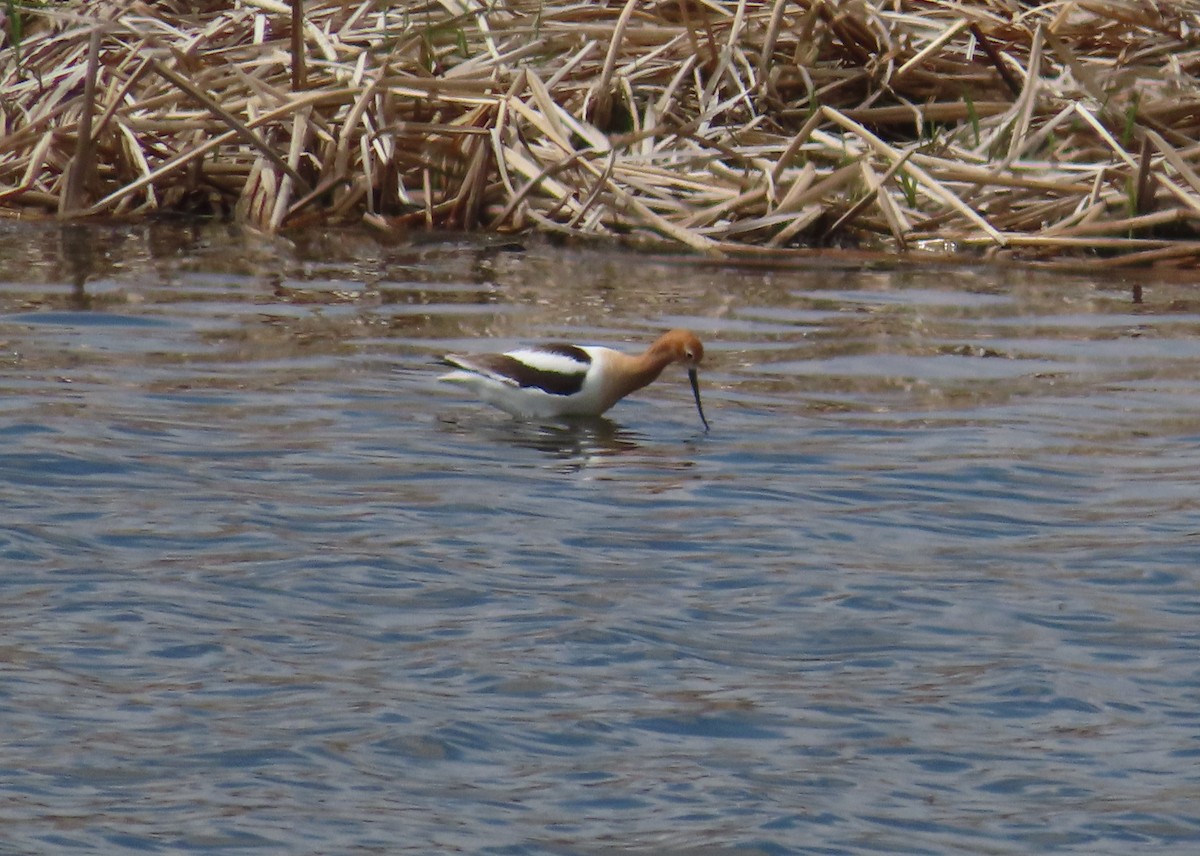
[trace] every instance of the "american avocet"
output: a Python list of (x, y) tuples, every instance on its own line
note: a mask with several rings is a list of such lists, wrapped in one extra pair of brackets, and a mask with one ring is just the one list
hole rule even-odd
[(553, 418), (567, 416), (599, 416), (625, 396), (653, 382), (670, 363), (681, 362), (686, 368), (699, 413), (705, 429), (709, 427), (701, 406), (696, 369), (703, 357), (703, 345), (693, 332), (677, 329), (665, 333), (640, 355), (634, 356), (605, 347), (556, 344), (513, 350), (502, 354), (448, 355), (442, 361), (456, 368), (439, 379), (464, 384), (486, 402), (519, 418)]

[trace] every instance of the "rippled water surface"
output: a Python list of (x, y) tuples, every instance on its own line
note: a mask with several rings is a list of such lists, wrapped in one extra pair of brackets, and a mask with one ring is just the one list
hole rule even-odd
[[(151, 225), (93, 228), (1, 224), (0, 238), (0, 851), (541, 854), (1196, 853), (1200, 846), (1200, 295), (1190, 283), (964, 268), (869, 270), (815, 264), (776, 271), (576, 248), (449, 239), (388, 243), (359, 232), (317, 233), (271, 242), (217, 227)], [(596, 421), (522, 425), (435, 381), (442, 352), (559, 339), (635, 349), (672, 326), (691, 326), (707, 343), (701, 385), (712, 432), (704, 434), (680, 368)]]

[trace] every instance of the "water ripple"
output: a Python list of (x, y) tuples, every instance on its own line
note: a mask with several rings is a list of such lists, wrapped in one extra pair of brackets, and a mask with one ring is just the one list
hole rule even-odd
[[(0, 224), (0, 506), (0, 646), (4, 847), (16, 852), (209, 852), (766, 853), (1192, 852), (1200, 844), (1197, 590), (1195, 472), (1200, 456), (1198, 319), (1185, 288), (1145, 279), (1140, 305), (1118, 283), (979, 269), (933, 280), (915, 271), (740, 270), (670, 258), (435, 238), (388, 246), (358, 232), (314, 231), (281, 241), (162, 225), (77, 227), (64, 242), (55, 224)], [(571, 338), (619, 346), (675, 324), (695, 327), (710, 345), (701, 381), (713, 431), (698, 426), (686, 381), (675, 371), (599, 420), (563, 425), (518, 424), (436, 385), (435, 355), (475, 343)]]

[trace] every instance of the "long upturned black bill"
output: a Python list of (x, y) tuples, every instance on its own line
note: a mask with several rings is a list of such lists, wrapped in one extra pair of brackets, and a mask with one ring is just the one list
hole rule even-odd
[(697, 372), (695, 368), (688, 368), (688, 375), (694, 395), (699, 414), (706, 431), (711, 430), (706, 419), (702, 408), (699, 390)]

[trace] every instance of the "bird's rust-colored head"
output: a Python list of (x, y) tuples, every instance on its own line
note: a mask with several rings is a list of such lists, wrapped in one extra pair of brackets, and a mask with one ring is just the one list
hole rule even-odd
[(691, 331), (682, 329), (673, 329), (662, 335), (651, 347), (648, 353), (656, 355), (663, 363), (680, 362), (686, 367), (699, 415), (707, 432), (709, 425), (704, 415), (699, 392), (697, 369), (704, 356), (704, 347), (698, 337)]

